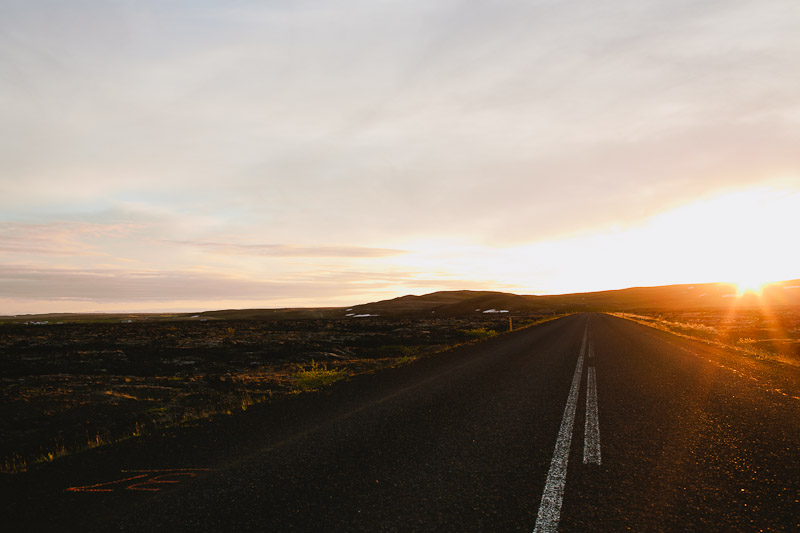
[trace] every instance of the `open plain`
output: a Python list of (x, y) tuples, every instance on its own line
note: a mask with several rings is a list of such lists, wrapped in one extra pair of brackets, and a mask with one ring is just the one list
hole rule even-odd
[(466, 345), (398, 367), (354, 377), (306, 394), (287, 395), (193, 427), (184, 426), (67, 457), (25, 473), (1, 478), (5, 518), (19, 531), (110, 531), (314, 531), (494, 530), (499, 531), (614, 531), (628, 529), (654, 531), (796, 531), (800, 506), (800, 384), (798, 367), (762, 359), (604, 314), (580, 313)]
[[(50, 462), (63, 455), (180, 425), (242, 410), (273, 397), (315, 387), (314, 377), (328, 381), (399, 364), (509, 328), (508, 318), (482, 314), (472, 317), (417, 318), (341, 317), (333, 319), (305, 318), (277, 320), (173, 317), (147, 318), (94, 317), (81, 322), (34, 324), (22, 322), (0, 325), (0, 456), (5, 472), (21, 471), (37, 463)], [(543, 318), (537, 315), (516, 316), (519, 327)]]

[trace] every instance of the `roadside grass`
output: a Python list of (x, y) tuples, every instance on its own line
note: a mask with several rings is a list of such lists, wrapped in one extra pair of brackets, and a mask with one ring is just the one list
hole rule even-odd
[(418, 357), (407, 355), (408, 356), (403, 356), (398, 358), (393, 362), (392, 366), (402, 366), (410, 363), (418, 359)]
[[(121, 427), (114, 430), (103, 428), (70, 441), (59, 438), (44, 444), (34, 453), (14, 452), (0, 460), (0, 473), (11, 474), (23, 472), (36, 465), (52, 462), (62, 457), (99, 447), (113, 445), (133, 438), (163, 434), (172, 428), (194, 425), (220, 415), (230, 415), (271, 399), (274, 395), (297, 394), (316, 390), (352, 376), (410, 364), (419, 359), (447, 352), (466, 343), (456, 343), (424, 349), (420, 346), (388, 345), (378, 347), (371, 358), (337, 361), (329, 365), (312, 360), (308, 365), (287, 364), (280, 367), (266, 367), (233, 374), (160, 377), (167, 383), (192, 385), (202, 382), (207, 387), (199, 404), (187, 404), (180, 394), (142, 409), (135, 422), (126, 429)], [(477, 343), (503, 333), (484, 328), (463, 330), (468, 344)], [(513, 324), (515, 331), (567, 316), (573, 313), (566, 313), (531, 319), (521, 319)], [(107, 389), (104, 396), (132, 401), (142, 400), (131, 394)], [(120, 387), (132, 387), (136, 385), (136, 378), (120, 376)], [(226, 390), (220, 391), (212, 389), (223, 385)], [(53, 392), (48, 389), (39, 392), (49, 394)]]
[(725, 342), (720, 339), (720, 333), (715, 327), (706, 325), (701, 323), (667, 320), (657, 317), (646, 315), (621, 312), (609, 312), (610, 315), (625, 319), (679, 336), (705, 342), (709, 344), (733, 350), (753, 356), (758, 360), (774, 361), (795, 366), (800, 366), (800, 360), (789, 357), (783, 354), (768, 350), (758, 345), (758, 340), (751, 338), (739, 338), (735, 343)]
[(494, 330), (488, 330), (485, 328), (474, 328), (476, 329), (463, 330), (463, 332), (469, 340), (485, 340), (492, 337), (497, 335), (497, 332)]
[[(74, 436), (70, 440), (62, 436), (42, 444), (38, 451), (14, 452), (0, 460), (0, 474), (13, 474), (23, 472), (36, 465), (52, 462), (60, 458), (104, 446), (114, 445), (133, 438), (162, 434), (172, 428), (190, 426), (219, 415), (230, 415), (238, 411), (245, 411), (251, 406), (267, 400), (272, 396), (271, 391), (249, 390), (245, 379), (240, 376), (228, 376), (228, 380), (232, 382), (232, 388), (229, 392), (204, 400), (204, 403), (196, 405), (183, 405), (180, 397), (171, 398), (162, 404), (142, 410), (131, 425), (118, 427), (113, 430), (107, 427), (101, 428), (95, 433), (85, 433), (83, 437)], [(107, 391), (106, 396), (132, 398), (131, 396)]]
[[(514, 331), (523, 329), (551, 321), (569, 316), (576, 313), (568, 312), (540, 317), (533, 319), (517, 319), (514, 323)], [(482, 341), (498, 335), (507, 333), (510, 331), (503, 331), (499, 332), (495, 330), (482, 327), (466, 330), (462, 330), (469, 342)]]
[(340, 369), (328, 369), (326, 364), (321, 365), (312, 360), (311, 364), (307, 367), (301, 366), (294, 375), (294, 385), (296, 390), (303, 391), (315, 390), (348, 377), (348, 372)]
[(385, 345), (379, 347), (376, 351), (380, 356), (389, 357), (408, 357), (413, 356), (419, 353), (422, 347), (418, 346), (393, 345)]
[(34, 465), (52, 462), (62, 457), (90, 449), (117, 443), (140, 435), (138, 422), (135, 430), (128, 435), (118, 438), (113, 438), (108, 430), (98, 434), (77, 445), (67, 445), (61, 438), (48, 445), (42, 446), (37, 454), (25, 455), (14, 453), (4, 459), (0, 466), (0, 473), (13, 474), (26, 471)]
[(566, 312), (564, 313), (554, 314), (536, 318), (534, 319), (523, 319), (519, 321), (514, 321), (514, 328), (515, 330), (527, 328), (532, 326), (537, 325), (551, 321), (569, 316), (575, 314), (574, 312)]

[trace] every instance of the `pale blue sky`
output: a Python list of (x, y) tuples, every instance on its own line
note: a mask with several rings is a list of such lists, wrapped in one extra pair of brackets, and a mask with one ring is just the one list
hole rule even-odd
[[(800, 3), (793, 1), (385, 1), (205, 2), (0, 0), (0, 314), (47, 311), (192, 309), (352, 304), (414, 292), (463, 288), (539, 293), (618, 288), (632, 285), (730, 280), (739, 276), (800, 277), (800, 257), (786, 246), (789, 228), (800, 227)], [(753, 235), (773, 234), (783, 238), (759, 239), (764, 263), (742, 265), (731, 245), (745, 216)], [(704, 247), (694, 227), (660, 222), (706, 205), (715, 230)], [(585, 249), (607, 250), (601, 261), (581, 255)]]

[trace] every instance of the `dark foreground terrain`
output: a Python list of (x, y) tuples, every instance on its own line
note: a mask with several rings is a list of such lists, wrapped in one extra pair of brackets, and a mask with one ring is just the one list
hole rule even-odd
[[(213, 415), (237, 412), (279, 395), (315, 388), (314, 377), (328, 381), (407, 362), (414, 358), (508, 329), (508, 318), (481, 314), (470, 317), (417, 318), (347, 317), (335, 319), (229, 319), (191, 317), (135, 319), (103, 316), (85, 317), (83, 323), (26, 323), (22, 321), (0, 325), (0, 471), (16, 472), (76, 451), (201, 420)], [(536, 315), (514, 316), (519, 327), (542, 317)]]
[(751, 357), (603, 314), (578, 314), (466, 346), (409, 364), (339, 382), (318, 392), (279, 398), (195, 428), (181, 428), (68, 457), (41, 469), (2, 478), (2, 515), (11, 531), (430, 531), (558, 531), (796, 531), (800, 526), (800, 384), (797, 367)]

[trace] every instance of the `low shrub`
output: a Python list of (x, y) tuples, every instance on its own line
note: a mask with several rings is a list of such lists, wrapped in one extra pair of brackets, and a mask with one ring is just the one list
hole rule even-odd
[(488, 330), (485, 328), (475, 328), (477, 329), (464, 330), (464, 333), (468, 339), (473, 340), (482, 340), (487, 339), (498, 334), (495, 330)]
[(342, 370), (329, 370), (326, 365), (320, 365), (313, 360), (309, 367), (300, 367), (298, 371), (294, 374), (294, 383), (297, 390), (303, 391), (314, 390), (345, 378), (347, 377), (347, 373)]

